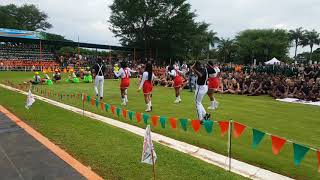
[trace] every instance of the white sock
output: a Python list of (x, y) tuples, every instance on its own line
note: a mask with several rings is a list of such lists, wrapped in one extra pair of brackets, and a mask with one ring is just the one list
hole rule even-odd
[(125, 101), (128, 102), (128, 98), (126, 94), (124, 97), (125, 97)]
[(181, 100), (180, 95), (178, 96), (178, 100)]
[(215, 107), (215, 100), (213, 101), (211, 101), (211, 107)]
[(126, 103), (125, 98), (122, 98), (122, 103)]
[(152, 106), (152, 102), (150, 100), (149, 103), (148, 103), (150, 107)]

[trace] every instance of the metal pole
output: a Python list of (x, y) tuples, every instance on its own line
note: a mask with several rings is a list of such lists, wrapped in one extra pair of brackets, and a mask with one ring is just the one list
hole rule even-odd
[[(151, 152), (152, 161), (153, 169), (153, 176), (154, 180), (156, 180), (155, 170), (154, 157), (153, 153), (154, 149), (154, 148), (152, 145)], [(150, 140), (149, 138), (150, 143), (148, 144), (152, 144), (151, 140), (152, 142), (151, 137), (151, 130), (150, 133)]]

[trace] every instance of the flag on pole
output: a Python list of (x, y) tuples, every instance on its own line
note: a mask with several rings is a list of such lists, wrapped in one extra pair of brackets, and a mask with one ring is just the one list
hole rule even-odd
[(35, 101), (35, 100), (32, 94), (30, 88), (27, 96), (27, 99), (25, 107), (28, 109), (30, 108)]
[(147, 125), (146, 131), (145, 133), (143, 146), (142, 157), (141, 162), (144, 163), (152, 165), (155, 164), (157, 157), (156, 153), (155, 152), (151, 137), (151, 134), (150, 125)]

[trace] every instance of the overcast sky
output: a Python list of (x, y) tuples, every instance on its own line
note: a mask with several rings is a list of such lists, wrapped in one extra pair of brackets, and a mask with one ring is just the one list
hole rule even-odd
[[(315, 29), (320, 32), (320, 24), (318, 20), (320, 16), (320, 0), (188, 0), (192, 6), (192, 10), (196, 11), (198, 21), (204, 21), (211, 24), (210, 29), (214, 30), (220, 37), (231, 38), (235, 36), (237, 32), (250, 28), (276, 28), (293, 29), (301, 26), (308, 30)], [(69, 39), (77, 41), (78, 35), (81, 42), (100, 43), (104, 44), (119, 45), (118, 41), (109, 30), (109, 25), (107, 22), (111, 10), (107, 7), (112, 3), (112, 0), (22, 0), (0, 0), (1, 5), (12, 3), (19, 5), (27, 3), (34, 4), (47, 13), (49, 17), (49, 21), (54, 27), (47, 32), (60, 34)]]

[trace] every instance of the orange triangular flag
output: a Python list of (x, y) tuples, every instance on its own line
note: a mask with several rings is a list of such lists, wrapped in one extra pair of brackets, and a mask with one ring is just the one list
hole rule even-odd
[(234, 126), (233, 133), (234, 137), (237, 138), (241, 136), (241, 135), (244, 131), (246, 127), (245, 125), (235, 122), (233, 122), (233, 128)]
[(317, 153), (318, 161), (318, 172), (320, 172), (320, 151), (318, 149)]
[(200, 128), (200, 120), (192, 120), (191, 123), (193, 128), (195, 132), (198, 132)]
[(101, 102), (100, 101), (100, 106), (102, 111), (106, 110), (105, 109), (105, 103)]
[(141, 113), (137, 112), (136, 113), (136, 118), (138, 123), (142, 122), (141, 121)]
[(111, 105), (111, 110), (112, 114), (116, 115), (115, 114), (115, 106)]
[(91, 104), (93, 107), (95, 103), (95, 99), (93, 98), (91, 98)]
[(221, 136), (224, 136), (227, 132), (229, 128), (229, 121), (219, 121), (219, 123), (218, 121), (221, 132)]
[(279, 137), (278, 137), (271, 135), (272, 145), (272, 150), (273, 154), (278, 155), (283, 146), (286, 142), (286, 140)]
[(151, 118), (153, 126), (157, 126), (159, 118), (159, 116), (152, 116), (152, 118)]
[(171, 118), (169, 119), (171, 127), (174, 129), (176, 129), (177, 125), (177, 123), (175, 122), (177, 122), (175, 118)]
[(122, 113), (124, 118), (126, 119), (127, 117), (127, 110), (126, 109), (122, 109)]

